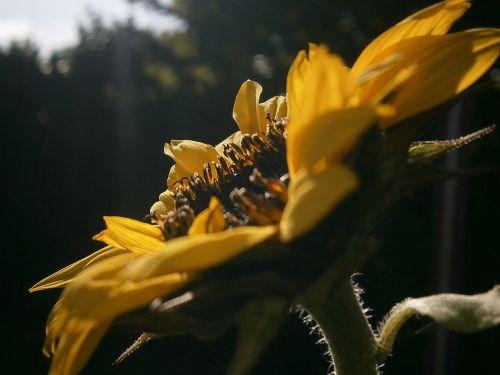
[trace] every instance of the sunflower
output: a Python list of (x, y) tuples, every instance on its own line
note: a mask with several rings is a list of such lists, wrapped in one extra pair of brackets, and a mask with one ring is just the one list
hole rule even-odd
[(37, 283), (32, 290), (66, 286), (48, 321), (45, 354), (53, 356), (51, 375), (75, 374), (81, 369), (115, 318), (147, 305), (156, 298), (168, 296), (198, 280), (204, 273), (252, 249), (264, 246), (271, 253), (274, 246), (294, 245), (326, 219), (362, 185), (349, 157), (369, 132), (381, 132), (449, 100), (474, 83), (494, 62), (500, 51), (500, 31), (495, 29), (476, 29), (446, 35), (450, 27), (470, 6), (468, 1), (452, 0), (433, 5), (407, 18), (375, 39), (363, 52), (351, 69), (347, 68), (341, 58), (330, 53), (326, 46), (310, 44), (308, 51), (301, 51), (292, 63), (287, 79), (287, 97), (278, 96), (260, 104), (262, 87), (254, 81), (244, 82), (236, 97), (233, 114), (239, 130), (215, 147), (194, 141), (173, 141), (165, 146), (165, 151), (175, 162), (168, 176), (167, 190), (151, 208), (151, 224), (114, 216), (106, 218), (107, 229), (95, 237), (109, 246)]

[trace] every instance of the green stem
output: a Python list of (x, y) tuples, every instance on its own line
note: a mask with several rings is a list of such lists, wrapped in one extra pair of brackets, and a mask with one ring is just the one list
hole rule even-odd
[(333, 289), (317, 288), (313, 293), (309, 293), (304, 301), (303, 306), (318, 324), (327, 343), (330, 355), (333, 362), (336, 375), (377, 375), (377, 370), (375, 357), (377, 345), (371, 328), (360, 304), (354, 287), (350, 280), (346, 280)]

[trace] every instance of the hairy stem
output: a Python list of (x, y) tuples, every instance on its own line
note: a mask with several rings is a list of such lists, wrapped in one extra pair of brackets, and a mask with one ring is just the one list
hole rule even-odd
[(375, 356), (377, 347), (374, 335), (361, 306), (354, 286), (350, 280), (346, 280), (333, 289), (327, 290), (320, 288), (303, 301), (303, 306), (311, 315), (313, 319), (317, 322), (327, 344), (330, 355), (333, 362), (336, 375), (377, 375), (377, 368)]

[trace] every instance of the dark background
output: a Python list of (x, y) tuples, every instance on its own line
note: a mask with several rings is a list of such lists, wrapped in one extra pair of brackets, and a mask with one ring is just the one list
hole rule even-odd
[[(132, 20), (125, 24), (105, 25), (95, 15), (90, 26), (80, 29), (80, 43), (66, 50), (55, 52), (48, 62), (41, 63), (34, 45), (14, 45), (0, 53), (0, 118), (2, 137), (3, 256), (1, 278), (2, 298), (3, 374), (44, 374), (50, 362), (41, 354), (45, 320), (59, 291), (28, 294), (27, 289), (43, 277), (101, 247), (90, 238), (103, 228), (102, 215), (117, 215), (141, 218), (164, 189), (171, 162), (163, 154), (163, 144), (171, 139), (193, 139), (215, 144), (236, 129), (231, 117), (233, 101), (240, 84), (249, 77), (264, 85), (263, 99), (284, 92), (287, 69), (295, 54), (309, 42), (325, 42), (350, 65), (365, 45), (377, 34), (416, 10), (428, 5), (429, 1), (298, 1), (176, 0), (171, 10), (159, 7), (158, 12), (173, 12), (186, 21), (186, 31), (158, 36), (136, 28)], [(488, 172), (417, 192), (389, 208), (377, 231), (384, 244), (356, 278), (364, 286), (366, 305), (372, 308), (372, 323), (376, 323), (397, 302), (408, 296), (421, 296), (442, 291), (473, 293), (487, 290), (499, 281), (500, 166), (499, 131), (459, 154), (461, 166), (492, 166)], [(393, 357), (384, 366), (384, 374), (498, 374), (499, 329), (472, 335), (446, 335), (444, 342), (437, 328), (424, 319), (413, 321), (399, 336)], [(110, 333), (100, 346), (83, 374), (221, 374), (228, 363), (234, 342), (234, 332), (230, 330), (219, 339), (207, 343), (190, 337), (167, 338), (147, 345), (118, 367), (110, 365), (135, 337), (120, 333)], [(255, 370), (255, 374), (326, 374), (328, 367), (323, 348), (293, 313)], [(461, 128), (470, 131), (498, 122), (499, 91), (492, 88), (460, 104)], [(498, 25), (499, 4), (495, 1), (478, 1), (454, 29)], [(443, 135), (447, 117), (436, 119), (434, 136)], [(144, 0), (145, 7), (159, 4)], [(447, 242), (446, 233), (449, 228), (452, 240)], [(451, 195), (451, 203), (442, 203)]]

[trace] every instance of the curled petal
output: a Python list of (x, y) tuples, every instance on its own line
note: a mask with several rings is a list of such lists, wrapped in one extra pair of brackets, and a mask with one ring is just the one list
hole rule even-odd
[(259, 116), (258, 114), (259, 127), (261, 131), (265, 131), (268, 123), (266, 117), (268, 113), (272, 120), (273, 119), (279, 120), (287, 117), (287, 104), (286, 97), (282, 96), (275, 96), (262, 103), (258, 104), (258, 108)]
[(171, 189), (175, 182), (180, 180), (184, 177), (190, 177), (194, 172), (202, 174), (205, 163), (209, 163), (212, 161), (216, 161), (219, 154), (213, 146), (199, 142), (188, 140), (172, 140), (170, 144), (165, 144), (164, 152), (173, 159), (176, 163), (172, 168), (169, 174), (167, 182), (167, 186)]
[(247, 79), (241, 86), (236, 97), (233, 109), (233, 118), (237, 124), (242, 134), (249, 134), (258, 133), (265, 130), (265, 127), (262, 131), (259, 127), (258, 114), (257, 108), (259, 103), (259, 99), (262, 92), (262, 86), (256, 82)]

